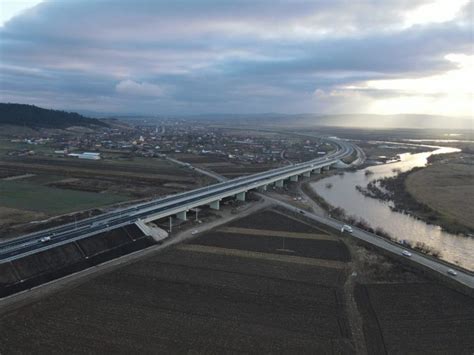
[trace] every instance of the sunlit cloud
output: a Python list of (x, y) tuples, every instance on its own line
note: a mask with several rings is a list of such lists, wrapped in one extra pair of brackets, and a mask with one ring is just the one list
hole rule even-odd
[(369, 105), (368, 112), (385, 114), (400, 113), (419, 113), (449, 115), (467, 115), (474, 112), (474, 87), (471, 81), (474, 76), (474, 55), (448, 54), (445, 59), (457, 65), (457, 69), (451, 70), (441, 74), (417, 78), (408, 78), (388, 80), (370, 80), (359, 85), (344, 86), (344, 90), (362, 93), (369, 91), (378, 93), (389, 92), (391, 96), (373, 100)]
[[(218, 0), (189, 1), (105, 0), (51, 0), (40, 2), (31, 0), (24, 3), (23, 10), (15, 10), (0, 29), (0, 95), (2, 100), (45, 104), (49, 107), (121, 112), (154, 113), (238, 112), (392, 113), (408, 112), (471, 116), (472, 92), (468, 78), (473, 77), (472, 52), (472, 8), (464, 0), (316, 1), (276, 1), (270, 0), (233, 2)], [(0, 1), (1, 7), (10, 1)]]
[(33, 7), (38, 4), (44, 0), (2, 0), (0, 3), (0, 27), (2, 26), (9, 20), (16, 16), (21, 15), (22, 12), (27, 9)]
[(406, 13), (404, 17), (404, 21), (403, 25), (406, 27), (430, 23), (436, 23), (447, 22), (455, 19), (461, 9), (468, 4), (472, 0), (435, 0), (435, 1), (420, 5), (420, 6)]

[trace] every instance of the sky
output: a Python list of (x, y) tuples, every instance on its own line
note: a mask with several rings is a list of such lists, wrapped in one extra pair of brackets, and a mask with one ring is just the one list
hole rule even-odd
[(473, 0), (315, 0), (309, 1), (251, 0), (171, 0), (0, 0), (0, 101), (34, 104), (50, 108), (108, 113), (141, 114), (262, 113), (266, 112), (289, 113), (344, 114), (357, 113), (384, 114), (409, 113), (473, 117), (474, 105)]

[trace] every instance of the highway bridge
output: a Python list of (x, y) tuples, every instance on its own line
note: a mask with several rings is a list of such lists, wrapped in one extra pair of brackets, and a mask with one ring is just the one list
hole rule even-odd
[(161, 198), (120, 209), (97, 216), (16, 238), (0, 244), (0, 262), (5, 262), (67, 243), (129, 224), (140, 222), (145, 222), (176, 215), (179, 219), (186, 220), (186, 214), (190, 209), (207, 205), (215, 209), (219, 209), (219, 202), (224, 198), (234, 196), (239, 200), (245, 200), (245, 193), (251, 190), (265, 190), (270, 184), (282, 187), (285, 180), (297, 181), (300, 175), (308, 176), (312, 173), (318, 173), (338, 164), (341, 159), (352, 154), (354, 150), (353, 145), (341, 140), (330, 138), (324, 139), (335, 147), (334, 151), (323, 157), (302, 163), (290, 165), (264, 172), (233, 179), (190, 191)]

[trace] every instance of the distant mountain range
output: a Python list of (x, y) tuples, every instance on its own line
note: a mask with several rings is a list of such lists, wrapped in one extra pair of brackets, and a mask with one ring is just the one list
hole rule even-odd
[(154, 121), (165, 117), (170, 118), (199, 120), (218, 123), (219, 122), (231, 123), (235, 125), (258, 125), (269, 126), (276, 125), (282, 127), (314, 127), (321, 126), (392, 129), (397, 128), (434, 129), (453, 129), (474, 130), (474, 119), (467, 117), (452, 117), (432, 115), (414, 114), (381, 115), (369, 114), (343, 114), (337, 115), (303, 114), (262, 113), (250, 114), (237, 114), (219, 113), (188, 115), (172, 115), (160, 116), (156, 115), (112, 114), (99, 114), (87, 111), (87, 115), (101, 118), (90, 118), (77, 113), (46, 109), (31, 105), (7, 103), (0, 103), (0, 125), (4, 124), (34, 128), (53, 128), (62, 129), (74, 126), (93, 127), (107, 127), (124, 122), (138, 120)]
[(98, 119), (85, 117), (77, 113), (54, 110), (41, 108), (33, 105), (18, 104), (12, 103), (0, 103), (0, 125), (6, 125), (21, 126), (31, 128), (46, 128), (63, 129), (74, 126), (91, 127), (108, 127), (108, 124)]
[(263, 125), (277, 125), (283, 127), (327, 126), (342, 127), (367, 128), (380, 128), (389, 129), (400, 128), (423, 129), (461, 129), (472, 130), (474, 127), (474, 119), (465, 117), (453, 117), (418, 114), (400, 114), (392, 115), (358, 114), (323, 115), (313, 114), (292, 114), (265, 113), (261, 114), (216, 114), (185, 116), (189, 118), (206, 120), (216, 122), (221, 121), (238, 125), (256, 124)]

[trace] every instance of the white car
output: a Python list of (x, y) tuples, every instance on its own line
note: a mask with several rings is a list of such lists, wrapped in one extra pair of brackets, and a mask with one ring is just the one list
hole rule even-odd
[(448, 269), (447, 273), (452, 276), (456, 276), (457, 274), (457, 272), (452, 269)]
[(45, 236), (47, 237), (42, 237), (40, 240), (40, 242), (44, 243), (50, 241), (51, 239), (51, 237), (49, 236)]
[(349, 233), (353, 233), (353, 230), (351, 226), (347, 225), (343, 225), (342, 229), (341, 227), (341, 232), (347, 231)]
[(402, 255), (403, 255), (407, 257), (411, 257), (412, 255), (409, 251), (405, 250), (402, 251)]
[(193, 230), (191, 234), (194, 235), (198, 233), (198, 231), (197, 230)]

